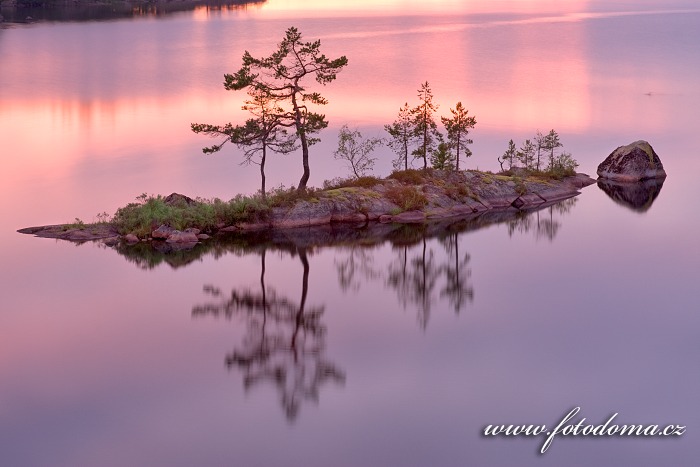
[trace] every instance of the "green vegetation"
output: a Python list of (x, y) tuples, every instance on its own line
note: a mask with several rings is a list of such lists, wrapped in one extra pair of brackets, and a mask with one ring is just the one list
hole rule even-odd
[(439, 170), (448, 170), (450, 171), (455, 169), (455, 159), (453, 155), (450, 151), (447, 143), (442, 142), (438, 145), (437, 149), (432, 154), (430, 158), (432, 168)]
[(382, 180), (373, 176), (361, 176), (361, 177), (345, 179), (343, 178), (336, 178), (329, 181), (325, 181), (323, 187), (324, 191), (332, 190), (342, 188), (354, 187), (367, 188), (371, 188), (382, 183)]
[(321, 41), (303, 42), (301, 33), (294, 27), (289, 27), (277, 50), (268, 57), (254, 58), (247, 50), (242, 57), (243, 65), (235, 74), (226, 74), (224, 85), (227, 90), (241, 90), (246, 88), (280, 107), (288, 105), (282, 112), (274, 110), (270, 116), (279, 119), (280, 125), (294, 128), (299, 139), (302, 152), (303, 173), (297, 189), (305, 192), (310, 175), (309, 158), (309, 146), (319, 140), (310, 136), (329, 126), (324, 115), (310, 111), (308, 104), (325, 105), (328, 101), (317, 92), (308, 92), (304, 83), (311, 77), (319, 84), (325, 85), (336, 79), (338, 73), (347, 65), (348, 61), (344, 55), (336, 59), (328, 59), (320, 50)]
[(287, 130), (283, 127), (287, 125), (283, 117), (284, 111), (272, 97), (265, 93), (255, 89), (251, 89), (247, 92), (252, 99), (246, 101), (242, 109), (250, 112), (254, 118), (248, 119), (244, 125), (233, 126), (231, 123), (221, 126), (206, 124), (191, 123), (191, 130), (197, 134), (202, 133), (211, 137), (224, 136), (224, 140), (219, 144), (203, 148), (205, 154), (218, 152), (228, 140), (244, 150), (244, 159), (242, 163), (247, 165), (253, 163), (260, 166), (261, 182), (261, 194), (264, 199), (266, 195), (266, 187), (265, 166), (268, 150), (284, 154), (290, 153), (296, 149), (295, 142), (297, 136), (288, 134)]
[(437, 127), (435, 119), (435, 113), (439, 106), (433, 102), (433, 96), (428, 82), (426, 80), (418, 91), (419, 105), (410, 111), (414, 121), (414, 130), (419, 141), (419, 145), (413, 152), (414, 158), (421, 158), (423, 161), (423, 168), (426, 169), (428, 157), (437, 149), (438, 145), (442, 142), (443, 138)]
[(411, 109), (407, 101), (400, 109), (396, 120), (390, 125), (384, 127), (390, 137), (387, 143), (398, 156), (393, 162), (394, 170), (409, 170), (409, 152), (417, 159), (423, 159), (423, 169), (428, 169), (428, 159), (430, 159), (432, 168), (442, 170), (460, 170), (460, 162), (462, 157), (467, 158), (473, 154), (467, 146), (473, 142), (468, 136), (469, 130), (474, 128), (476, 121), (475, 116), (470, 116), (460, 101), (454, 109), (450, 109), (451, 117), (439, 117), (446, 130), (447, 141), (438, 129), (436, 121), (436, 113), (439, 106), (435, 103), (429, 82), (422, 83), (418, 93), (419, 104)]
[(65, 231), (78, 229), (79, 230), (84, 230), (87, 226), (87, 225), (84, 221), (77, 217), (76, 217), (72, 223), (65, 224), (61, 227)]
[(470, 129), (473, 129), (476, 123), (476, 118), (473, 116), (468, 116), (468, 111), (463, 106), (461, 102), (458, 102), (455, 109), (450, 109), (452, 116), (451, 118), (442, 117), (441, 120), (446, 129), (449, 148), (457, 150), (454, 156), (455, 168), (458, 172), (460, 169), (459, 165), (462, 148), (465, 157), (469, 157), (472, 154), (467, 145), (474, 143), (468, 136)]
[(407, 102), (400, 109), (396, 120), (390, 125), (383, 126), (390, 136), (390, 138), (387, 143), (390, 147), (398, 156), (393, 162), (393, 166), (395, 170), (408, 170), (409, 151), (417, 138), (411, 115), (411, 110)]
[(516, 156), (517, 150), (514, 141), (511, 139), (508, 144), (508, 148), (503, 155), (498, 158), (499, 163), (502, 171), (504, 170), (503, 164), (508, 162), (508, 170), (512, 169)]
[[(504, 154), (498, 158), (502, 173), (508, 175), (523, 175), (529, 178), (535, 178), (543, 181), (562, 178), (575, 175), (578, 163), (569, 152), (557, 153), (557, 149), (563, 147), (557, 132), (553, 129), (545, 136), (538, 130), (533, 142), (527, 138), (518, 150), (512, 138), (508, 143), (508, 147)], [(548, 154), (549, 161), (545, 169), (540, 169), (542, 153)], [(504, 170), (503, 164), (508, 163), (508, 169)], [(523, 167), (517, 167), (517, 162), (521, 163)]]
[(120, 234), (133, 233), (140, 237), (148, 236), (154, 229), (163, 224), (179, 230), (195, 226), (204, 231), (212, 231), (222, 225), (230, 225), (236, 222), (247, 222), (262, 221), (269, 216), (270, 207), (259, 197), (247, 197), (240, 194), (226, 203), (219, 199), (207, 200), (199, 199), (193, 204), (180, 203), (170, 204), (161, 195), (145, 197), (141, 195), (136, 203), (131, 203), (124, 207), (118, 209), (112, 221)]

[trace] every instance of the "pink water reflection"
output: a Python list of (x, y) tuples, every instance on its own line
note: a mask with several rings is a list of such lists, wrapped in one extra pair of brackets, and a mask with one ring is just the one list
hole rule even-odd
[[(672, 101), (663, 97), (673, 88), (674, 70), (658, 67), (647, 69), (640, 79), (630, 80), (640, 65), (608, 62), (604, 52), (588, 42), (591, 20), (545, 21), (536, 27), (500, 20), (476, 19), (456, 13), (453, 17), (423, 18), (401, 17), (310, 22), (305, 32), (309, 38), (321, 37), (329, 56), (346, 54), (351, 64), (325, 92), (332, 103), (324, 109), (335, 128), (345, 122), (380, 127), (393, 119), (397, 110), (405, 101), (414, 102), (416, 89), (421, 81), (430, 80), (443, 114), (459, 100), (479, 119), (476, 131), (485, 136), (495, 133), (530, 133), (555, 126), (563, 134), (602, 131), (657, 133), (671, 128)], [(170, 41), (168, 48), (153, 46), (153, 33), (137, 34), (145, 47), (111, 47), (107, 71), (116, 63), (128, 71), (132, 55), (137, 51), (131, 71), (115, 76), (104, 71), (81, 74), (75, 70), (100, 68), (101, 54), (108, 42), (52, 51), (50, 41), (30, 41), (31, 67), (16, 53), (8, 53), (0, 77), (12, 83), (3, 93), (0, 120), (6, 153), (23, 155), (6, 161), (14, 174), (21, 177), (47, 172), (60, 177), (81, 158), (107, 159), (127, 154), (144, 153), (166, 166), (176, 152), (194, 158), (198, 146), (208, 143), (189, 134), (190, 121), (240, 121), (245, 117), (239, 108), (245, 94), (225, 92), (220, 83), (222, 74), (237, 69), (244, 48), (258, 55), (270, 53), (285, 27), (277, 21), (253, 23), (243, 19), (232, 18), (212, 23), (158, 23)], [(76, 35), (71, 26), (54, 26), (56, 34)], [(567, 2), (566, 11), (584, 9), (584, 2)], [(227, 39), (239, 29), (246, 39)], [(4, 48), (14, 50), (13, 36)], [(121, 35), (121, 27), (116, 25), (113, 33)], [(325, 139), (333, 139), (332, 133), (326, 132)], [(645, 111), (653, 103), (654, 112)]]

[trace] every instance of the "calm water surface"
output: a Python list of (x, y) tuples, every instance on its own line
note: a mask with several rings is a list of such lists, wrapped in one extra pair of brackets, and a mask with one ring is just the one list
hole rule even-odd
[[(285, 466), (696, 465), (700, 455), (699, 293), (698, 140), (700, 12), (692, 2), (523, 1), (519, 2), (391, 2), (299, 2), (278, 0), (245, 9), (218, 11), (203, 8), (166, 17), (102, 22), (14, 25), (0, 29), (0, 260), (0, 330), (0, 466), (237, 465)], [(345, 240), (346, 232), (315, 232), (319, 245), (299, 240), (230, 241), (192, 252), (166, 255), (31, 238), (14, 232), (24, 226), (92, 219), (102, 211), (111, 212), (143, 192), (226, 198), (257, 189), (256, 167), (241, 167), (234, 148), (209, 157), (199, 151), (210, 142), (189, 132), (189, 123), (237, 121), (243, 96), (223, 90), (222, 75), (238, 68), (243, 50), (267, 55), (289, 25), (295, 25), (309, 38), (320, 38), (328, 56), (347, 55), (351, 63), (324, 92), (331, 102), (325, 111), (331, 123), (312, 153), (312, 185), (346, 171), (331, 155), (340, 125), (358, 126), (367, 136), (380, 136), (403, 102), (414, 102), (419, 83), (428, 79), (443, 114), (460, 99), (478, 120), (468, 167), (495, 170), (510, 137), (519, 142), (539, 130), (555, 129), (588, 174), (616, 147), (641, 138), (652, 142), (670, 175), (650, 206), (633, 193), (606, 192), (593, 184), (574, 200), (527, 215), (486, 218), (426, 229), (401, 230), (358, 243)], [(537, 455), (543, 438), (483, 438), (479, 432), (490, 423), (554, 425), (575, 405), (588, 422), (599, 424), (618, 411), (618, 422), (688, 426), (682, 438), (557, 438), (545, 456)], [(274, 158), (267, 183), (293, 185), (301, 174), (298, 156)], [(378, 153), (377, 173), (388, 174), (392, 155), (385, 149)]]

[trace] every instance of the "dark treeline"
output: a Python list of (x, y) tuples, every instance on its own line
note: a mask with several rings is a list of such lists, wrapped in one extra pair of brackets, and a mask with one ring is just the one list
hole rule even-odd
[(220, 10), (235, 10), (263, 4), (267, 0), (131, 0), (127, 1), (109, 0), (0, 0), (0, 11), (5, 23), (22, 23), (40, 21), (50, 21), (54, 22), (69, 21), (100, 21), (120, 19), (126, 19), (149, 16), (154, 17), (166, 16), (174, 13), (193, 10), (199, 6), (213, 11)]

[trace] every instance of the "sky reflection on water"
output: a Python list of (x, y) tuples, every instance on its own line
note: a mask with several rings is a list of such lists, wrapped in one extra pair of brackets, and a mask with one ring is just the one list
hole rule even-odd
[[(698, 86), (698, 12), (648, 12), (697, 8), (690, 2), (517, 2), (523, 9), (548, 11), (520, 16), (483, 2), (451, 3), (448, 15), (402, 15), (388, 6), (385, 14), (288, 13), (278, 9), (176, 15), (160, 20), (41, 24), (0, 29), (0, 149), (4, 168), (0, 190), (0, 279), (3, 301), (0, 317), (0, 463), (11, 465), (446, 465), (694, 465), (700, 457), (697, 358), (699, 351), (697, 215), (691, 201), (700, 196), (697, 130)], [(358, 125), (366, 136), (378, 136), (406, 100), (413, 102), (418, 83), (429, 79), (444, 113), (460, 99), (477, 119), (469, 168), (494, 169), (507, 143), (553, 127), (588, 174), (616, 147), (643, 138), (651, 142), (670, 176), (643, 214), (618, 203), (598, 187), (587, 187), (566, 213), (558, 207), (477, 229), (378, 244), (370, 248), (308, 247), (308, 292), (300, 315), (305, 264), (294, 250), (210, 250), (201, 256), (139, 257), (16, 234), (18, 228), (111, 212), (143, 192), (225, 198), (258, 188), (256, 168), (240, 168), (235, 150), (209, 158), (200, 154), (207, 141), (189, 132), (190, 121), (235, 122), (243, 96), (223, 91), (220, 77), (238, 67), (243, 50), (268, 54), (292, 18), (308, 38), (321, 37), (328, 56), (347, 54), (351, 64), (327, 90), (329, 127), (312, 154), (312, 185), (344, 170), (330, 156), (340, 124)], [(625, 422), (688, 424), (689, 430), (681, 439), (558, 439), (544, 457), (536, 456), (539, 440), (483, 439), (478, 433), (488, 423), (554, 423), (575, 404), (590, 421), (599, 422), (615, 410)], [(233, 313), (240, 319), (192, 315), (201, 306), (219, 307), (235, 296), (259, 299), (262, 252), (266, 263), (265, 284), (280, 302), (279, 325), (262, 328), (260, 308)], [(301, 172), (298, 159), (275, 158), (269, 184), (295, 184)], [(285, 352), (307, 316), (306, 367)], [(244, 384), (258, 376), (275, 379), (287, 364), (285, 384)], [(378, 153), (377, 173), (389, 173), (391, 153)], [(613, 196), (637, 207), (637, 192)], [(464, 4), (493, 9), (475, 13)]]

